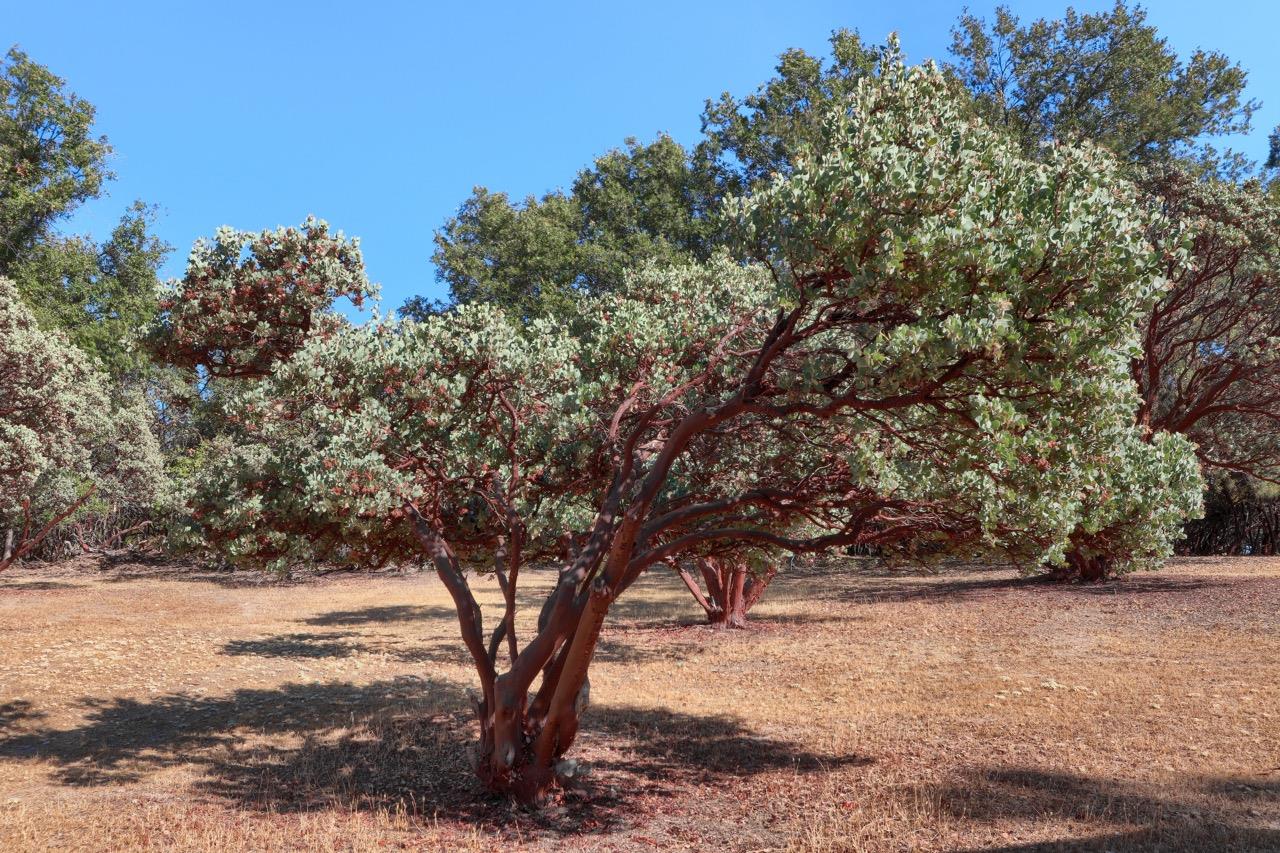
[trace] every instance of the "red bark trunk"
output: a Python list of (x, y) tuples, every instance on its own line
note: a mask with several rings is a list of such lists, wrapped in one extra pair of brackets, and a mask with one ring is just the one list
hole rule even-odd
[[(487, 788), (529, 805), (543, 805), (555, 787), (575, 774), (576, 764), (562, 761), (563, 754), (572, 747), (589, 695), (588, 670), (613, 593), (609, 585), (597, 580), (580, 594), (574, 574), (563, 575), (539, 619), (538, 632), (523, 651), (517, 652), (510, 618), (519, 549), (515, 543), (508, 555), (511, 574), (504, 574), (499, 560), (498, 576), (509, 606), (486, 650), (479, 606), (471, 593), (455, 553), (432, 527), (420, 519), (413, 527), (455, 604), (463, 639), (475, 663), (482, 691), (471, 697), (480, 727), (480, 737), (471, 755), (473, 770)], [(511, 669), (499, 674), (496, 661), (504, 638), (510, 640)], [(530, 689), (539, 672), (543, 676), (536, 693), (530, 699)]]
[(3, 571), (22, 558), (39, 544), (56, 526), (69, 517), (97, 491), (97, 484), (89, 487), (84, 494), (68, 507), (48, 520), (34, 535), (30, 534), (29, 500), (23, 503), (26, 524), (16, 546), (13, 545), (11, 531), (6, 546), (5, 553), (0, 559), (0, 571)]
[(1067, 564), (1049, 575), (1054, 579), (1065, 583), (1076, 582), (1103, 582), (1112, 579), (1112, 560), (1105, 555), (1086, 552), (1080, 548), (1067, 552)]
[(699, 569), (706, 586), (705, 595), (699, 587), (690, 572), (682, 568), (677, 568), (677, 572), (705, 612), (708, 624), (718, 628), (745, 628), (747, 624), (747, 614), (758, 601), (776, 572), (772, 566), (763, 574), (751, 574), (745, 562), (724, 560), (717, 558), (705, 558), (699, 561)]

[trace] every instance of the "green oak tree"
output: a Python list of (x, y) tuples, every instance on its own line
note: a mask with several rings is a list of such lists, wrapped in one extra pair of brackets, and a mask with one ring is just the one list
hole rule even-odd
[(148, 231), (154, 211), (136, 203), (102, 244), (96, 244), (87, 237), (50, 235), (30, 247), (9, 271), (12, 280), (43, 328), (62, 330), (73, 343), (95, 359), (112, 376), (124, 383), (140, 384), (154, 373), (145, 351), (133, 345), (137, 332), (152, 320), (157, 308), (158, 270), (170, 248)]
[[(514, 204), (506, 194), (478, 187), (437, 234), (434, 261), (439, 279), (449, 286), (451, 304), (486, 302), (504, 307), (522, 319), (571, 316), (578, 297), (617, 288), (626, 270), (647, 261), (705, 260), (715, 243), (716, 225), (711, 214), (718, 198), (710, 171), (700, 167), (683, 147), (666, 135), (646, 145), (629, 138), (624, 149), (613, 150), (579, 173), (569, 193), (556, 192)], [(446, 307), (414, 297), (401, 310), (400, 314), (420, 319)]]
[(5, 272), (48, 234), (51, 227), (86, 200), (98, 197), (105, 182), (112, 177), (107, 162), (111, 150), (105, 139), (92, 134), (95, 111), (91, 104), (64, 90), (65, 82), (14, 47), (0, 66), (0, 274)]
[(150, 233), (155, 211), (137, 202), (128, 209), (108, 239), (99, 244), (86, 237), (61, 235), (56, 228), (86, 202), (99, 198), (114, 176), (109, 165), (112, 149), (104, 137), (93, 135), (95, 107), (65, 88), (67, 83), (14, 47), (0, 63), (0, 273), (11, 280), (44, 329), (60, 329), (101, 364), (116, 381), (138, 385), (151, 370), (143, 354), (131, 346), (134, 332), (154, 316), (158, 269), (170, 248)]
[(875, 74), (883, 49), (866, 44), (855, 30), (841, 29), (831, 33), (827, 62), (800, 49), (785, 50), (776, 67), (776, 76), (760, 85), (754, 92), (740, 98), (728, 92), (706, 102), (701, 119), (704, 138), (697, 147), (698, 162), (708, 164), (714, 171), (714, 178), (723, 194), (740, 195), (777, 175), (790, 174), (799, 152), (818, 138), (827, 115), (845, 104), (861, 78)]
[(1031, 151), (1048, 140), (1086, 139), (1110, 149), (1125, 162), (1145, 162), (1194, 153), (1206, 138), (1246, 131), (1257, 103), (1243, 98), (1246, 71), (1220, 52), (1199, 50), (1183, 61), (1153, 26), (1147, 23), (1145, 10), (1120, 0), (1108, 11), (1083, 15), (1068, 7), (1061, 20), (1041, 19), (1024, 25), (1006, 6), (998, 8), (991, 23), (966, 12), (954, 30), (952, 71), (972, 94), (979, 109), (989, 121), (1013, 134)]

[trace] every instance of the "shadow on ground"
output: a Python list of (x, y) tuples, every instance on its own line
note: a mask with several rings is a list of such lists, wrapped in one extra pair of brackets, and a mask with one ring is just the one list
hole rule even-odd
[[(177, 560), (163, 553), (125, 549), (120, 551), (94, 552), (48, 563), (34, 562), (22, 566), (22, 573), (34, 572), (39, 575), (51, 572), (74, 578), (89, 578), (114, 584), (159, 580), (206, 584), (233, 589), (272, 586), (293, 586), (312, 583), (327, 578), (375, 577), (381, 580), (402, 579), (411, 583), (421, 579), (421, 574), (413, 567), (393, 567), (374, 571), (328, 566), (300, 569), (284, 574), (252, 569), (236, 569), (187, 560)], [(44, 590), (75, 587), (79, 585), (52, 581), (15, 582), (12, 573), (0, 580), (0, 592), (17, 589)]]
[(1155, 594), (1190, 594), (1210, 588), (1231, 585), (1230, 580), (1142, 575), (1127, 576), (1104, 583), (1063, 583), (1041, 576), (1028, 577), (1006, 576), (991, 578), (988, 570), (975, 569), (972, 573), (951, 571), (944, 575), (932, 576), (913, 573), (878, 573), (858, 576), (852, 584), (842, 585), (835, 596), (841, 600), (865, 603), (952, 600), (964, 600), (1030, 592), (1045, 596), (1084, 597), (1114, 596), (1119, 597)]
[(31, 727), (29, 703), (19, 702), (19, 716), (0, 739), (0, 758), (31, 758), (52, 762), (58, 779), (68, 785), (95, 785), (134, 781), (155, 770), (188, 762), (204, 763), (217, 759), (208, 751), (239, 744), (259, 735), (291, 734), (306, 735), (335, 729), (375, 713), (405, 711), (447, 713), (460, 711), (466, 704), (452, 684), (405, 677), (358, 687), (350, 683), (290, 684), (278, 689), (243, 689), (219, 698), (172, 693), (149, 701), (117, 698), (82, 700), (87, 717), (81, 725), (67, 729)]
[(4, 729), (14, 726), (19, 723), (28, 722), (43, 718), (45, 714), (35, 711), (31, 702), (23, 700), (16, 700), (0, 704), (0, 735)]
[(237, 640), (226, 642), (221, 653), (233, 656), (256, 656), (303, 660), (310, 659), (347, 657), (371, 650), (365, 644), (345, 639), (357, 635), (350, 632), (309, 633), (299, 632), (249, 640)]
[(234, 656), (253, 656), (304, 661), (308, 659), (343, 658), (361, 655), (380, 655), (393, 660), (412, 663), (448, 663), (466, 665), (472, 660), (460, 641), (427, 641), (396, 637), (381, 638), (377, 646), (364, 641), (376, 638), (355, 631), (331, 631), (327, 632), (295, 632), (254, 639), (228, 641), (221, 649), (223, 654)]
[(998, 767), (975, 771), (931, 791), (945, 810), (963, 819), (996, 824), (1010, 819), (1027, 825), (1050, 818), (1116, 826), (1120, 831), (1087, 837), (976, 848), (988, 851), (1048, 853), (1052, 851), (1081, 851), (1088, 853), (1111, 851), (1185, 850), (1280, 851), (1280, 800), (1272, 783), (1229, 779), (1205, 779), (1201, 789), (1218, 802), (1212, 804), (1166, 799), (1154, 792), (1122, 781), (1028, 768)]
[[(424, 641), (398, 637), (381, 638), (379, 645), (370, 645), (368, 635), (350, 631), (297, 632), (252, 639), (228, 641), (220, 651), (229, 656), (253, 656), (304, 661), (309, 659), (344, 658), (360, 655), (382, 655), (397, 661), (412, 663), (444, 663), (469, 666), (471, 657), (459, 640)], [(707, 631), (689, 635), (694, 639), (684, 642), (673, 642), (663, 635), (661, 644), (636, 643), (638, 631), (618, 632), (617, 637), (602, 636), (593, 659), (601, 661), (638, 663), (652, 661), (674, 661), (685, 660), (702, 651), (705, 645), (715, 639)]]
[(54, 590), (77, 589), (79, 585), (55, 581), (17, 581), (6, 579), (0, 582), (0, 594), (8, 592), (49, 591)]
[[(228, 641), (221, 649), (222, 654), (299, 660), (350, 657), (358, 655), (382, 655), (400, 662), (470, 664), (470, 655), (458, 639), (427, 640), (388, 632), (370, 633), (368, 629), (383, 625), (402, 625), (443, 619), (448, 626), (456, 623), (455, 611), (450, 607), (421, 605), (389, 605), (328, 612), (298, 620), (298, 624), (310, 627), (332, 629), (298, 631), (257, 638)], [(626, 621), (626, 615), (613, 614), (595, 653), (597, 661), (632, 662), (683, 660), (697, 653), (715, 638), (703, 620), (689, 625), (673, 624), (670, 619), (661, 620), (667, 609), (652, 602), (639, 602), (629, 611), (633, 621)], [(654, 626), (634, 621), (642, 613), (656, 620)]]
[[(294, 684), (271, 690), (240, 690), (220, 698), (173, 694), (143, 702), (127, 699), (85, 700), (86, 722), (71, 728), (44, 727), (25, 701), (0, 707), (0, 759), (48, 762), (57, 781), (69, 786), (99, 786), (138, 781), (159, 770), (187, 764), (202, 773), (198, 788), (242, 808), (275, 812), (310, 811), (338, 806), (347, 809), (402, 809), (410, 815), (508, 823), (512, 806), (485, 794), (473, 779), (466, 755), (474, 735), (473, 717), (463, 690), (451, 682), (407, 677), (360, 686), (348, 683)], [(598, 831), (625, 819), (627, 800), (639, 796), (674, 796), (695, 786), (781, 769), (800, 773), (866, 763), (856, 756), (817, 756), (796, 744), (759, 737), (728, 715), (697, 716), (645, 708), (600, 706), (589, 709), (575, 754), (594, 768), (584, 791), (571, 796), (570, 808), (520, 818), (554, 832)]]
[(389, 606), (374, 606), (355, 610), (335, 611), (300, 620), (306, 625), (328, 627), (411, 622), (433, 619), (455, 619), (455, 612), (452, 608), (439, 606), (391, 605)]

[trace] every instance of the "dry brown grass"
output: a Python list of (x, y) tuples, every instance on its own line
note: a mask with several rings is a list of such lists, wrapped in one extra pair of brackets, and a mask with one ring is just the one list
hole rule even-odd
[[(1004, 570), (959, 571), (932, 577), (883, 576), (867, 569), (781, 576), (754, 613), (753, 631), (717, 633), (696, 625), (696, 607), (672, 577), (648, 577), (615, 607), (593, 674), (593, 701), (576, 754), (595, 767), (588, 786), (545, 814), (526, 813), (476, 791), (463, 754), (472, 732), (463, 691), (472, 681), (443, 589), (429, 576), (328, 578), (288, 587), (144, 566), (17, 571), (0, 578), (0, 850), (736, 849), (877, 850), (1279, 850), (1280, 824), (1280, 560), (1245, 560), (1190, 560), (1107, 587), (1055, 588), (1021, 582)], [(496, 601), (496, 589), (481, 581), (485, 601)]]

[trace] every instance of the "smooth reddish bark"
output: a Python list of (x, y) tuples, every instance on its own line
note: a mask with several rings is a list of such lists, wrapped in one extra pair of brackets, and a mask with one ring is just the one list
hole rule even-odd
[(745, 562), (721, 558), (708, 557), (698, 560), (699, 570), (706, 587), (705, 594), (689, 570), (677, 566), (676, 571), (706, 614), (708, 624), (723, 628), (746, 628), (747, 614), (758, 601), (776, 573), (776, 568), (772, 567), (760, 574), (752, 574)]
[(24, 503), (24, 512), (26, 519), (22, 533), (17, 539), (17, 545), (13, 546), (12, 531), (8, 533), (4, 555), (0, 559), (0, 571), (6, 570), (15, 562), (21, 559), (33, 549), (59, 524), (77, 511), (97, 490), (97, 486), (91, 486), (84, 494), (68, 507), (51, 518), (32, 535), (30, 529), (31, 525), (29, 503)]

